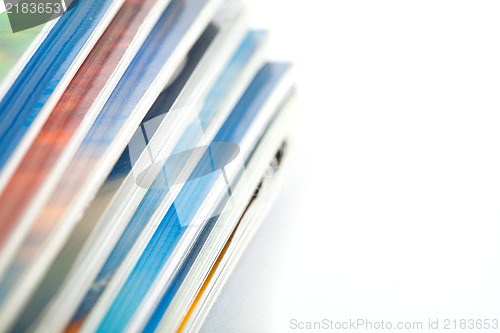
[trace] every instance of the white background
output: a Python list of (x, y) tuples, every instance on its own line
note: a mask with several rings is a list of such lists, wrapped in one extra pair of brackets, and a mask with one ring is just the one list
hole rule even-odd
[(269, 26), (273, 32), (271, 52), (274, 58), (290, 58), (295, 62), (302, 110), (294, 132), (296, 156), (290, 176), (277, 202), (228, 284), (204, 328), (205, 332), (281, 332), (290, 330), (290, 319), (312, 321), (327, 318), (337, 321), (361, 318), (377, 321), (412, 321), (434, 319), (500, 318), (500, 1), (393, 0), (373, 1), (270, 1), (250, 1), (254, 9), (254, 22), (259, 26)]

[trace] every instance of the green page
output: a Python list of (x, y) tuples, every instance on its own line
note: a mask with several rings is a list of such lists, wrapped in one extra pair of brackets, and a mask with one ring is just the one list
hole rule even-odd
[(45, 25), (43, 24), (36, 27), (15, 33), (12, 32), (7, 13), (0, 14), (0, 85), (5, 78), (21, 58), (24, 53), (28, 50), (30, 46), (37, 37)]

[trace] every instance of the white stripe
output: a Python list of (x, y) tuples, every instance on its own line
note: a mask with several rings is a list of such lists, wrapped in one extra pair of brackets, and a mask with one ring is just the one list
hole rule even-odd
[(65, 13), (67, 10), (65, 2), (65, 0), (61, 0), (62, 6), (64, 10)]

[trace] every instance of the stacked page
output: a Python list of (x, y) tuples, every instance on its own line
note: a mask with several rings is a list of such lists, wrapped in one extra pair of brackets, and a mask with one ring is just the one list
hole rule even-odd
[[(291, 64), (267, 61), (267, 31), (249, 29), (246, 6), (239, 1), (207, 0), (57, 0), (53, 1), (24, 1), (7, 4), (8, 11), (0, 15), (0, 318), (0, 332), (151, 332), (198, 331), (239, 258), (271, 206), (284, 178), (292, 149), (288, 140), (289, 129), (298, 105)], [(63, 11), (37, 16), (36, 10), (55, 9), (59, 3)], [(24, 2), (29, 11), (23, 14)]]

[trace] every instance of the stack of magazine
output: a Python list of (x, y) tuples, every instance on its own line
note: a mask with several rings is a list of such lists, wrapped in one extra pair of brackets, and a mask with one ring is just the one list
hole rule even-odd
[(289, 159), (288, 130), (298, 104), (290, 64), (268, 61), (266, 56), (267, 32), (249, 29), (245, 5), (238, 1), (206, 0), (5, 0), (5, 12), (0, 15), (0, 332), (185, 332), (198, 331), (249, 241), (263, 219), (280, 186)]

